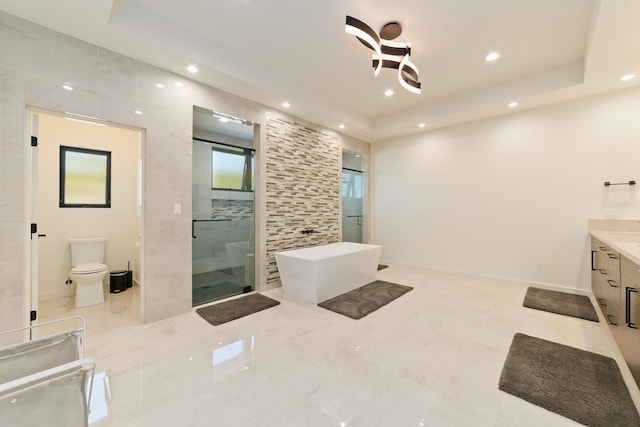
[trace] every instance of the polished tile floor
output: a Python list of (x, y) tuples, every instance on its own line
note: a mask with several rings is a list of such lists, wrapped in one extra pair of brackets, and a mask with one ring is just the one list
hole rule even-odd
[[(91, 414), (91, 426), (143, 427), (250, 426), (445, 426), (576, 426), (574, 422), (498, 390), (498, 379), (514, 333), (519, 332), (615, 357), (601, 324), (521, 307), (527, 285), (501, 280), (449, 273), (391, 263), (389, 268), (379, 271), (377, 278), (414, 287), (413, 291), (361, 320), (354, 320), (309, 304), (293, 303), (278, 288), (264, 293), (283, 302), (274, 308), (214, 328), (194, 312), (144, 326), (139, 321), (137, 286), (121, 294), (108, 294), (107, 303), (75, 312), (71, 298), (40, 305), (45, 318), (79, 314), (87, 318), (88, 355), (98, 359)], [(637, 399), (637, 387), (631, 393)]]

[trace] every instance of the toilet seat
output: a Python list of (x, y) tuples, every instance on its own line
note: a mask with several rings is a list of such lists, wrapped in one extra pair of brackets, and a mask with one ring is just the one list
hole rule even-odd
[(103, 264), (99, 263), (90, 263), (88, 264), (82, 264), (72, 268), (71, 273), (81, 275), (97, 273), (102, 272), (107, 270), (107, 266)]

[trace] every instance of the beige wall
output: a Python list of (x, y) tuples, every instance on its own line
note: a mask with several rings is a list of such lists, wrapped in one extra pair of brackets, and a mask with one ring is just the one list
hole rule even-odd
[[(39, 240), (39, 298), (43, 300), (72, 295), (75, 291), (75, 284), (70, 286), (65, 283), (69, 276), (71, 264), (68, 238), (106, 237), (105, 263), (111, 271), (127, 269), (127, 261), (133, 262), (132, 271), (139, 271), (136, 262), (136, 242), (139, 234), (137, 201), (138, 175), (142, 133), (127, 129), (103, 126), (68, 120), (61, 117), (47, 114), (39, 114), (39, 134), (38, 145), (39, 157), (38, 216), (39, 232), (48, 236)], [(111, 208), (59, 208), (59, 150), (60, 145), (107, 151), (111, 152)], [(109, 281), (109, 275), (105, 276), (105, 282)]]
[(373, 146), (374, 242), (383, 245), (383, 258), (412, 264), (586, 290), (590, 289), (587, 219), (615, 214), (620, 218), (640, 218), (639, 186), (604, 187), (604, 182), (640, 181), (640, 89), (631, 89), (592, 98), (522, 112), (388, 141)]

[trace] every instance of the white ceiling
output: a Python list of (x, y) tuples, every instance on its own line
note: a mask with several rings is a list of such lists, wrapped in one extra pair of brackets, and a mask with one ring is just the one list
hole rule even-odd
[[(0, 0), (0, 10), (280, 110), (283, 101), (291, 102), (289, 113), (337, 130), (339, 123), (347, 125), (343, 132), (370, 142), (615, 90), (640, 84), (640, 1), (636, 0), (383, 0), (114, 0)], [(355, 16), (377, 31), (387, 22), (396, 20), (403, 25), (402, 39), (412, 42), (412, 61), (420, 71), (422, 94), (416, 95), (399, 87), (396, 70), (385, 69), (374, 78), (370, 50), (344, 31), (345, 15)], [(503, 56), (490, 64), (483, 57), (494, 49)], [(639, 77), (624, 84), (618, 79), (626, 73), (636, 73)], [(188, 64), (196, 64), (200, 71), (194, 75), (185, 71)], [(515, 99), (520, 106), (510, 110), (506, 105)], [(382, 94), (389, 87), (396, 92), (391, 98)], [(420, 122), (427, 123), (424, 129), (417, 128)]]

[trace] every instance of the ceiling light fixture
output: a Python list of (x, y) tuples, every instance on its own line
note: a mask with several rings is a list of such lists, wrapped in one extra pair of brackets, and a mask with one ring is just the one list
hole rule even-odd
[(218, 119), (219, 121), (223, 123), (227, 123), (231, 122), (233, 123), (247, 125), (251, 126), (255, 123), (253, 122), (233, 116), (213, 111), (212, 114), (213, 117)]
[(196, 73), (198, 72), (198, 68), (194, 65), (189, 65), (187, 68), (188, 71), (192, 73)]
[(102, 126), (107, 126), (103, 121), (103, 120), (95, 117), (78, 114), (70, 112), (64, 112), (64, 119), (92, 124)]
[(421, 94), (421, 84), (418, 80), (418, 69), (409, 59), (411, 52), (411, 43), (402, 41), (391, 41), (401, 35), (402, 29), (398, 22), (390, 22), (384, 25), (380, 32), (380, 36), (370, 27), (363, 22), (350, 16), (346, 16), (346, 24), (345, 29), (346, 33), (354, 35), (362, 43), (369, 48), (374, 51), (373, 58), (374, 75), (377, 76), (383, 67), (386, 68), (398, 69), (398, 78), (400, 85), (412, 93)]
[(103, 127), (107, 126), (106, 124), (93, 121), (85, 120), (76, 118), (68, 117), (64, 117), (64, 119), (72, 121), (90, 124), (99, 126), (103, 126)]
[(489, 53), (485, 58), (485, 59), (487, 62), (491, 62), (497, 60), (500, 56), (500, 54), (499, 53), (494, 51), (494, 52)]
[(622, 81), (628, 81), (634, 79), (636, 76), (633, 74), (626, 74), (619, 79)]

